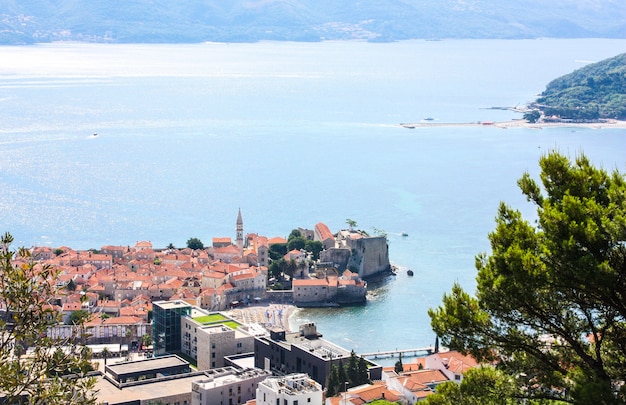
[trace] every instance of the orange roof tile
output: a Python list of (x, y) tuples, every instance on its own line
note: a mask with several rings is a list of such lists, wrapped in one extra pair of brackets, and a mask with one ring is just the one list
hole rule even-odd
[(293, 279), (292, 282), (293, 287), (314, 286), (327, 286), (329, 282), (325, 279), (316, 279), (312, 278), (310, 279)]
[(432, 383), (437, 383), (441, 382), (448, 381), (448, 379), (442, 371), (438, 370), (420, 370), (418, 371), (411, 372), (406, 375), (410, 381), (417, 384), (426, 385)]
[(275, 244), (286, 244), (288, 241), (285, 239), (281, 237), (275, 237), (268, 239), (268, 245)]
[(329, 239), (335, 240), (334, 239), (334, 237), (332, 233), (326, 224), (319, 222), (319, 223), (315, 225), (315, 230), (319, 236), (322, 241)]

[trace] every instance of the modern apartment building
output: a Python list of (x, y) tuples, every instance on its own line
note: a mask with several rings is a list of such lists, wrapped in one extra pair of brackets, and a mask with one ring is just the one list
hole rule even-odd
[(181, 353), (181, 319), (185, 316), (189, 316), (192, 310), (192, 306), (185, 302), (180, 300), (174, 301), (161, 301), (153, 302), (153, 351), (155, 356), (161, 356), (166, 354)]
[[(258, 368), (269, 370), (278, 375), (283, 375), (297, 373), (306, 373), (324, 387), (332, 364), (337, 364), (340, 360), (346, 365), (352, 352), (323, 339), (318, 332), (314, 323), (300, 325), (299, 332), (288, 333), (282, 329), (277, 329), (270, 331), (270, 335), (256, 337), (254, 347), (254, 365)], [(382, 375), (382, 366), (367, 360), (370, 380), (380, 380)]]
[(181, 331), (182, 353), (196, 360), (198, 371), (227, 366), (223, 357), (227, 356), (254, 352), (254, 336), (248, 332), (248, 327), (219, 312), (208, 312), (194, 307), (191, 315), (183, 317), (181, 321)]
[(242, 404), (250, 400), (254, 399), (259, 383), (269, 377), (272, 374), (268, 371), (256, 369), (249, 369), (239, 370), (232, 367), (225, 367), (214, 370), (208, 370), (204, 372), (205, 376), (197, 380), (192, 383), (192, 405), (231, 405)]
[(159, 301), (153, 303), (153, 335), (155, 356), (161, 356), (167, 354), (181, 353), (196, 361), (197, 369), (202, 370), (212, 369), (226, 366), (225, 356), (235, 355), (254, 352), (254, 335), (248, 331), (248, 326), (242, 324), (220, 312), (210, 312), (189, 304), (183, 301), (176, 301)]
[(299, 373), (278, 377), (271, 377), (267, 378), (260, 383), (256, 391), (256, 405), (273, 405), (277, 404), (284, 405), (323, 405), (323, 393), (322, 386), (306, 374)]

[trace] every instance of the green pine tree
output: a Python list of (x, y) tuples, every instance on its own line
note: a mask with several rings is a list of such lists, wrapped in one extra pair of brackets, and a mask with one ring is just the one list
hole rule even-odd
[(352, 387), (360, 385), (359, 377), (358, 362), (358, 358), (354, 350), (352, 350), (348, 363), (347, 369), (347, 373), (349, 384)]
[(403, 372), (402, 353), (401, 354), (400, 352), (398, 361), (395, 363), (394, 367), (394, 371), (397, 373), (401, 373)]
[(359, 358), (358, 367), (358, 383), (359, 385), (363, 384), (367, 384), (370, 383), (369, 374), (366, 360), (362, 357)]
[(327, 391), (326, 393), (327, 397), (331, 397), (335, 396), (338, 392), (339, 381), (338, 370), (336, 365), (331, 365), (330, 372), (327, 381), (326, 387)]

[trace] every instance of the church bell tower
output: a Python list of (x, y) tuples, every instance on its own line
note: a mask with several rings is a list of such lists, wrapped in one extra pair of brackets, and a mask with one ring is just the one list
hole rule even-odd
[(241, 211), (239, 208), (239, 210), (236, 223), (236, 244), (239, 249), (243, 249), (244, 236), (243, 235), (244, 232), (243, 227), (243, 222), (242, 218)]

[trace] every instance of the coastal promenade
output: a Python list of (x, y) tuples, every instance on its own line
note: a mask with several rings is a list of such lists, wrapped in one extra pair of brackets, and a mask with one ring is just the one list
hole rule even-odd
[(505, 121), (494, 121), (455, 123), (434, 122), (430, 121), (426, 122), (406, 123), (400, 123), (399, 125), (405, 128), (411, 129), (420, 128), (445, 127), (491, 127), (503, 129), (516, 128), (521, 128), (540, 129), (554, 127), (588, 128), (593, 129), (616, 128), (626, 128), (626, 121), (610, 119), (599, 122), (588, 123), (562, 122), (543, 122), (531, 123), (522, 119), (517, 120)]

